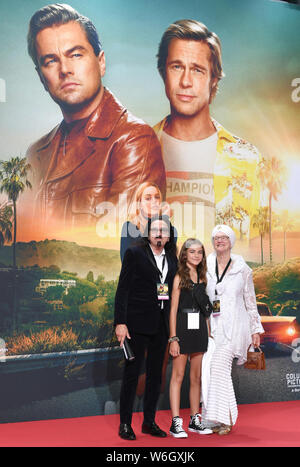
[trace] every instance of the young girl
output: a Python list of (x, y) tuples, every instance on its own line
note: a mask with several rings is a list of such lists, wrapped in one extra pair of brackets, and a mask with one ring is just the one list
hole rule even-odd
[(186, 438), (187, 434), (182, 427), (183, 421), (179, 416), (181, 387), (188, 357), (190, 357), (190, 389), (189, 394), (191, 415), (188, 430), (201, 434), (211, 434), (212, 430), (203, 427), (200, 421), (199, 409), (201, 385), (201, 369), (203, 353), (207, 351), (208, 341), (208, 319), (212, 310), (212, 306), (206, 293), (206, 277), (207, 267), (204, 247), (198, 239), (187, 239), (180, 250), (177, 274), (174, 279), (170, 315), (170, 353), (173, 358), (172, 374), (170, 384), (170, 403), (172, 415), (172, 423), (169, 434), (177, 438)]

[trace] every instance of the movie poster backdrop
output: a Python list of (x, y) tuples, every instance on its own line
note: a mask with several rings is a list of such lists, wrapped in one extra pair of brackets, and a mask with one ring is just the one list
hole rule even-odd
[[(201, 21), (218, 34), (222, 44), (223, 69), (225, 74), (211, 108), (211, 116), (232, 134), (246, 140), (257, 148), (263, 159), (258, 181), (261, 207), (251, 214), (243, 202), (255, 187), (247, 179), (248, 163), (235, 179), (224, 179), (222, 190), (231, 189), (239, 194), (228, 215), (228, 204), (222, 204), (216, 214), (216, 221), (231, 224), (238, 238), (233, 252), (243, 255), (253, 271), (258, 306), (265, 332), (262, 343), (267, 359), (267, 370), (253, 371), (233, 365), (234, 383), (238, 404), (299, 399), (300, 387), (300, 210), (299, 206), (300, 62), (299, 41), (300, 7), (266, 0), (243, 1), (155, 0), (90, 0), (83, 2), (72, 0), (71, 5), (93, 21), (99, 33), (106, 58), (106, 72), (102, 82), (133, 113), (152, 127), (169, 114), (169, 103), (165, 95), (163, 82), (157, 70), (156, 55), (162, 34), (172, 21), (189, 18)], [(123, 198), (122, 203), (98, 205), (93, 223), (71, 228), (54, 215), (44, 226), (42, 218), (30, 221), (34, 205), (22, 203), (31, 190), (29, 186), (13, 200), (2, 176), (0, 212), (0, 410), (2, 422), (7, 422), (118, 413), (120, 384), (124, 359), (113, 332), (114, 297), (121, 265), (120, 252), (120, 234), (123, 224), (133, 212)], [(0, 162), (24, 158), (30, 145), (62, 121), (61, 111), (45, 91), (27, 51), (26, 39), (29, 21), (34, 12), (48, 3), (40, 0), (1, 2), (0, 11), (1, 24), (0, 113), (1, 143)], [(212, 251), (211, 240), (205, 229), (204, 203), (210, 187), (205, 177), (187, 177), (169, 170), (167, 174), (166, 197), (178, 236), (178, 247), (191, 235), (203, 240), (208, 254)], [(166, 359), (159, 408), (169, 409), (168, 386), (172, 362)], [(144, 379), (141, 374), (134, 410), (140, 410)], [(185, 381), (183, 405), (188, 407), (188, 393)]]

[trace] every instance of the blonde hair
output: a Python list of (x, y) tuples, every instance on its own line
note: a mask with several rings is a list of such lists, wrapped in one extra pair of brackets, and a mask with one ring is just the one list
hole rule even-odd
[(156, 189), (160, 197), (160, 202), (162, 202), (162, 195), (160, 189), (157, 184), (154, 183), (150, 181), (147, 181), (140, 184), (135, 193), (135, 197), (133, 205), (133, 209), (134, 211), (129, 217), (130, 221), (136, 224), (139, 229), (140, 229), (141, 224), (140, 217), (141, 212), (140, 211), (140, 205), (142, 198), (144, 192), (146, 188), (153, 187)]
[(225, 76), (222, 69), (221, 48), (221, 43), (219, 37), (213, 32), (209, 31), (207, 27), (202, 23), (195, 20), (187, 19), (183, 20), (178, 20), (169, 26), (164, 33), (160, 42), (157, 57), (158, 58), (157, 67), (162, 78), (165, 81), (166, 70), (165, 70), (168, 53), (169, 45), (172, 39), (193, 40), (205, 43), (209, 46), (211, 53), (210, 61), (211, 65), (212, 80), (216, 79), (216, 83), (213, 87), (211, 93), (211, 99), (216, 95), (218, 88), (218, 82)]

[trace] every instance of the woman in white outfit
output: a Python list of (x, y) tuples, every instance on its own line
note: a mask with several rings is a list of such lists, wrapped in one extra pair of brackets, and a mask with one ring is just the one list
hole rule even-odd
[(202, 411), (202, 417), (211, 424), (215, 425), (213, 430), (221, 435), (230, 433), (232, 427), (236, 422), (238, 413), (231, 373), (233, 359), (237, 357), (237, 364), (243, 364), (247, 359), (247, 351), (250, 344), (257, 348), (260, 344), (260, 334), (264, 332), (257, 309), (255, 293), (251, 269), (241, 256), (230, 253), (235, 241), (235, 235), (232, 229), (225, 225), (217, 225), (212, 231), (212, 240), (215, 252), (209, 255), (207, 259), (208, 276), (207, 293), (213, 305), (214, 312), (211, 316), (211, 335), (214, 340), (215, 348), (211, 361), (210, 379), (206, 404)]

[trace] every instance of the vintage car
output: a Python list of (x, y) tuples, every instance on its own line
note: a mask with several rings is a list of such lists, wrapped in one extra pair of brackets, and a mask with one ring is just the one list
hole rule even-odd
[(297, 324), (296, 317), (290, 316), (273, 316), (267, 304), (261, 302), (257, 302), (258, 311), (261, 317), (261, 320), (265, 333), (261, 335), (261, 344), (272, 344), (279, 343), (289, 345), (291, 345), (292, 341), (297, 337), (299, 337), (298, 325)]

